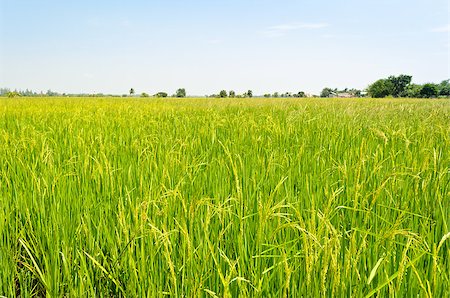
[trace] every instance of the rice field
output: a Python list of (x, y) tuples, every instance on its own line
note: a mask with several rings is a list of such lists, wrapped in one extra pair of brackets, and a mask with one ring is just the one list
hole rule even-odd
[(2, 98), (0, 104), (0, 296), (103, 297), (449, 297), (450, 270), (450, 100), (390, 99), (199, 99), (83, 98)]

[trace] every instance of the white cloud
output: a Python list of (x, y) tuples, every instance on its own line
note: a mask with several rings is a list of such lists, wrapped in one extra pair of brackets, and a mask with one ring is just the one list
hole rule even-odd
[(450, 24), (447, 24), (447, 25), (435, 28), (430, 31), (434, 32), (446, 33), (450, 32)]
[(271, 37), (282, 36), (286, 34), (291, 31), (302, 30), (308, 30), (321, 29), (329, 26), (329, 24), (325, 23), (289, 23), (287, 24), (282, 24), (274, 26), (269, 27), (265, 30), (263, 32), (264, 35)]

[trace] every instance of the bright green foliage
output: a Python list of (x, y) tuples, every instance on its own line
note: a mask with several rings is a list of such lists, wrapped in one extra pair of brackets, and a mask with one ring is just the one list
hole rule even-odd
[(208, 297), (445, 297), (448, 293), (450, 265), (450, 176), (450, 104), (449, 100), (387, 99), (378, 100), (264, 99), (149, 99), (137, 98), (0, 99), (0, 296), (97, 297)]
[(387, 79), (380, 79), (375, 82), (369, 86), (367, 91), (368, 91), (369, 96), (373, 97), (374, 98), (383, 98), (393, 94), (394, 90), (394, 85), (391, 80)]

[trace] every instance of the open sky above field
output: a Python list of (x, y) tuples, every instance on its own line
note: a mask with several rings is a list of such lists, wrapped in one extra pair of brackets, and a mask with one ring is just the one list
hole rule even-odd
[(155, 93), (162, 90), (172, 93), (179, 87), (186, 87), (188, 95), (202, 95), (216, 93), (222, 89), (233, 90), (240, 93), (250, 89), (256, 94), (279, 91), (318, 93), (324, 87), (350, 87), (363, 88), (378, 78), (403, 73), (413, 75), (415, 82), (440, 81), (450, 77), (450, 16), (448, 0), (386, 0), (374, 1), (344, 0), (340, 1), (272, 0), (183, 1), (168, 0), (150, 1), (136, 0), (62, 1), (0, 0), (0, 87), (80, 93), (79, 92), (127, 93), (132, 86), (137, 92)]

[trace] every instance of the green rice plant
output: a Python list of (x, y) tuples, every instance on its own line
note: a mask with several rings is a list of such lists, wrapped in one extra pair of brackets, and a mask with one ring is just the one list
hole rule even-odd
[(446, 297), (450, 282), (450, 104), (449, 100), (389, 99), (249, 99), (63, 98), (22, 98), (0, 100), (0, 296), (149, 297), (300, 297), (304, 296), (347, 297), (409, 296)]

